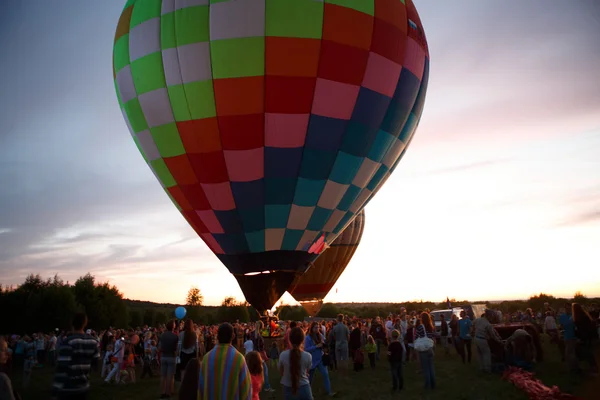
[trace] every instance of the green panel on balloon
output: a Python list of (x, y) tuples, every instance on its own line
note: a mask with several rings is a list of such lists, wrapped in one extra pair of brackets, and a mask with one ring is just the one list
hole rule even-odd
[(127, 116), (132, 129), (133, 129), (134, 133), (138, 133), (147, 129), (148, 127), (144, 114), (142, 110), (138, 99), (134, 98), (123, 105), (123, 107)]
[(131, 72), (133, 79), (135, 88), (138, 95), (158, 89), (166, 87), (166, 85), (161, 52), (155, 52), (131, 62)]
[(162, 0), (144, 0), (138, 2), (134, 5), (132, 14), (131, 18), (130, 27), (132, 28), (144, 22), (153, 18), (161, 17), (161, 10)]
[(278, 0), (266, 0), (266, 35), (270, 36), (320, 39), (322, 36), (322, 28), (324, 8), (322, 3), (311, 0), (284, 1)]
[[(173, 13), (165, 14), (162, 18), (168, 17), (163, 27), (163, 21), (161, 21), (161, 31), (165, 29), (166, 43), (162, 43), (163, 49), (190, 44), (209, 41), (209, 6), (194, 6), (177, 10)], [(174, 37), (168, 37), (173, 35), (174, 32)]]
[(373, 16), (375, 12), (374, 0), (325, 0), (325, 3), (329, 3), (353, 9)]
[(119, 71), (130, 63), (129, 50), (129, 34), (125, 34), (117, 40), (114, 46), (113, 57), (113, 63), (115, 72), (119, 72)]
[(176, 181), (171, 174), (163, 159), (158, 159), (150, 162), (152, 168), (156, 174), (163, 185), (168, 188), (176, 185)]
[(265, 50), (264, 37), (251, 37), (245, 38), (226, 39), (211, 41), (210, 47), (214, 79), (260, 76), (264, 75), (264, 66)]
[(212, 117), (216, 116), (216, 107), (215, 105), (213, 83), (211, 79), (204, 81), (200, 81), (188, 83), (183, 85), (185, 91), (187, 102), (192, 119), (199, 119)]
[(176, 123), (170, 123), (151, 128), (150, 129), (153, 139), (160, 153), (161, 157), (172, 157), (184, 154), (185, 153), (185, 149), (182, 143), (177, 127)]
[(185, 90), (183, 85), (174, 85), (167, 88), (172, 110), (174, 117), (175, 121), (186, 121), (192, 119), (188, 105), (188, 100), (186, 99), (186, 95)]

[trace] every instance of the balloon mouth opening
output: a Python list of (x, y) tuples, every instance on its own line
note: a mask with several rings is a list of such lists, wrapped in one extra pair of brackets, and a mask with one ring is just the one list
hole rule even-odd
[(243, 276), (253, 276), (265, 274), (271, 274), (271, 271), (263, 271), (259, 272), (252, 272), (243, 274)]

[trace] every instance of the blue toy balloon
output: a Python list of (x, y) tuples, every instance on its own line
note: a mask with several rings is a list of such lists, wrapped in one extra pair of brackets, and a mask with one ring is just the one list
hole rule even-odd
[(186, 310), (184, 307), (180, 306), (175, 309), (175, 315), (177, 319), (183, 319), (185, 316), (187, 311)]

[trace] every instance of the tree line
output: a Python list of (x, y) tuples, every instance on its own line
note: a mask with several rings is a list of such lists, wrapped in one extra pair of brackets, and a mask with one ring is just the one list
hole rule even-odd
[[(97, 282), (94, 276), (88, 273), (78, 279), (72, 284), (65, 282), (57, 275), (52, 278), (44, 279), (39, 275), (29, 275), (22, 284), (16, 287), (0, 285), (0, 309), (2, 313), (0, 320), (0, 333), (18, 333), (49, 332), (57, 329), (61, 331), (69, 329), (71, 319), (75, 312), (84, 311), (88, 316), (88, 327), (100, 331), (110, 326), (119, 328), (149, 326), (156, 326), (174, 318), (174, 311), (178, 304), (163, 304), (125, 299), (117, 287), (105, 282)], [(193, 287), (188, 291), (185, 301), (187, 312), (186, 318), (191, 318), (197, 323), (211, 325), (223, 322), (248, 322), (257, 320), (260, 314), (246, 302), (239, 301), (232, 297), (226, 297), (219, 306), (206, 306), (200, 289)], [(341, 313), (350, 316), (372, 317), (379, 316), (384, 317), (391, 313), (397, 313), (402, 305), (408, 310), (445, 309), (447, 306), (445, 301), (439, 303), (419, 301), (398, 303), (345, 303), (339, 304), (325, 303), (316, 317), (332, 318)], [(531, 308), (536, 311), (543, 309), (544, 302), (557, 309), (567, 302), (575, 301), (586, 305), (600, 300), (588, 298), (578, 291), (573, 298), (558, 298), (548, 294), (541, 293), (526, 300), (505, 301), (498, 303), (486, 302), (487, 307), (500, 310), (504, 313), (510, 313)], [(281, 304), (274, 312), (283, 320), (302, 320), (309, 315), (301, 306)], [(470, 304), (468, 300), (459, 301), (451, 299), (452, 307)]]

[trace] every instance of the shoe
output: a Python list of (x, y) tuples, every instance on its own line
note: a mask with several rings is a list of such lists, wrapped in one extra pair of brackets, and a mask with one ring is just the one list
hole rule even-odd
[(332, 392), (328, 394), (328, 397), (333, 397), (337, 395), (337, 392)]
[(269, 389), (264, 389), (264, 392), (275, 392), (275, 389), (271, 388), (267, 388)]

